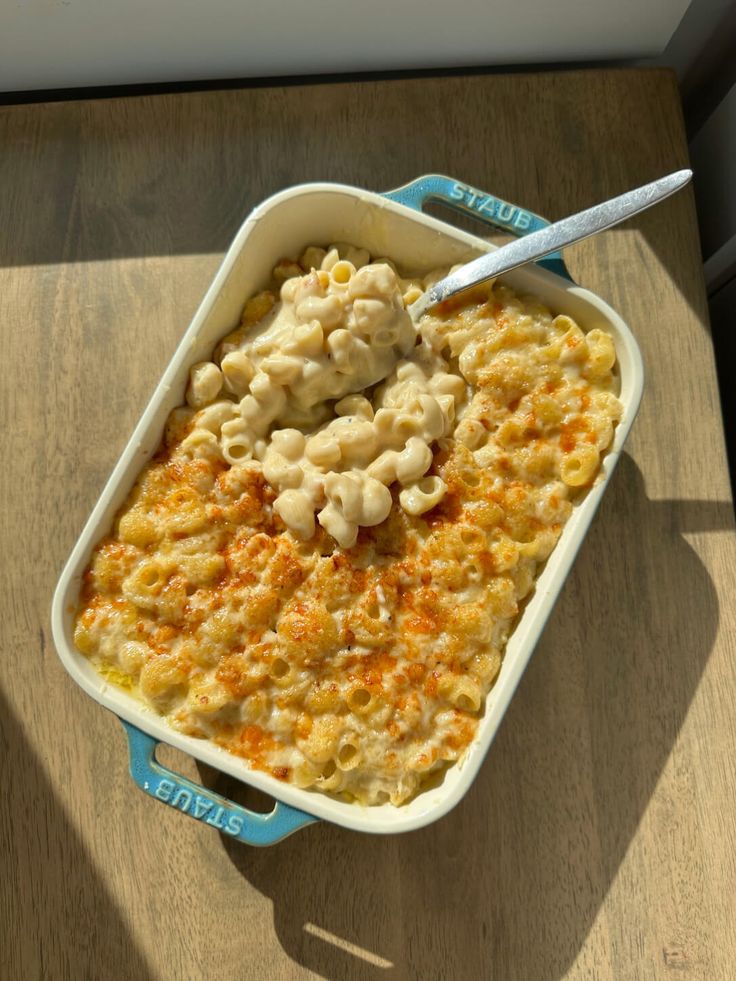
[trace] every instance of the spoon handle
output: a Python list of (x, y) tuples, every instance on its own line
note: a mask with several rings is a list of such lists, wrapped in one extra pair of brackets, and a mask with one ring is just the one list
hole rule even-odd
[(458, 292), (519, 267), (616, 225), (672, 195), (686, 185), (692, 177), (692, 170), (681, 170), (568, 217), (475, 259), (435, 284), (409, 307), (409, 313), (415, 321), (428, 309)]

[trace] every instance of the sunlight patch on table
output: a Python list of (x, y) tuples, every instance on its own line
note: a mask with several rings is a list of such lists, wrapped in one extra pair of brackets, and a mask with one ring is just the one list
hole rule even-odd
[(305, 932), (335, 946), (344, 951), (362, 959), (375, 966), (388, 970), (394, 966), (392, 962), (334, 934), (308, 921), (303, 928)]

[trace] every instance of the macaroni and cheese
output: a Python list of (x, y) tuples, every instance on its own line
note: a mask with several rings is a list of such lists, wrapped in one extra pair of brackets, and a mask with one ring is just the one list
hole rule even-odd
[(140, 476), (109, 537), (97, 546), (84, 579), (74, 641), (108, 679), (135, 692), (180, 731), (214, 742), (282, 780), (370, 804), (408, 801), (432, 775), (460, 759), (472, 740), (518, 612), (581, 493), (594, 481), (620, 415), (613, 340), (601, 330), (589, 330), (496, 282), (447, 301), (413, 324), (406, 309), (441, 273), (404, 278), (391, 263), (350, 245), (323, 248), (309, 246), (298, 260), (283, 260), (275, 267), (272, 287), (247, 301), (240, 326), (219, 343), (212, 360), (192, 366), (185, 405), (171, 413), (162, 447)]

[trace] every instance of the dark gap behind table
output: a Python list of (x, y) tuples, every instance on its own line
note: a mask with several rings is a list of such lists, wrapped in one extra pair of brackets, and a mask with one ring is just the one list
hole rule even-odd
[(732, 497), (736, 502), (736, 274), (709, 297), (709, 305), (713, 340), (720, 393), (732, 492)]

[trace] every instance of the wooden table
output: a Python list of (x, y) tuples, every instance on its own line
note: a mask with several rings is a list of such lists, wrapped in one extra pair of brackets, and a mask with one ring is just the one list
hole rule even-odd
[[(692, 195), (689, 190), (627, 225), (569, 250), (574, 278), (608, 300), (637, 332), (646, 360), (647, 385), (641, 413), (604, 504), (479, 778), (461, 806), (433, 827), (395, 838), (367, 837), (320, 823), (265, 851), (236, 844), (140, 794), (129, 780), (122, 726), (71, 683), (55, 653), (48, 626), (51, 595), (63, 562), (237, 226), (255, 203), (283, 186), (316, 178), (387, 190), (423, 172), (441, 171), (555, 218), (688, 164), (675, 80), (663, 70), (609, 70), (312, 85), (14, 107), (0, 109), (0, 289), (2, 449), (0, 512), (3, 596), (0, 708), (0, 923), (0, 976), (4, 979), (460, 979), (733, 979), (736, 946), (733, 692), (736, 688), (733, 520)], [(173, 753), (168, 758), (196, 778), (196, 767)], [(214, 787), (235, 792), (233, 785), (205, 774)]]

